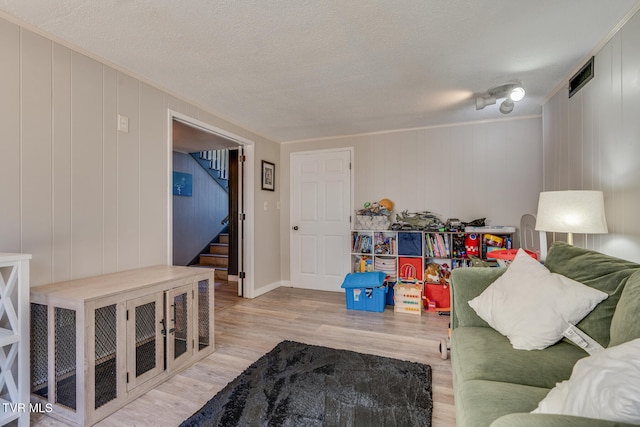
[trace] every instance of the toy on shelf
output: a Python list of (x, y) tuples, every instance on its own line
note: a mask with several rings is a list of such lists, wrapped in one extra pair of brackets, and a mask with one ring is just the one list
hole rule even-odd
[(436, 263), (429, 263), (425, 270), (425, 280), (429, 283), (440, 283), (442, 273), (440, 264)]
[(406, 263), (401, 265), (399, 275), (399, 281), (403, 280), (407, 281), (407, 283), (411, 282), (417, 278), (417, 274), (416, 276), (417, 271), (414, 265), (409, 263)]
[(372, 203), (368, 202), (365, 202), (362, 209), (357, 210), (355, 219), (354, 228), (357, 230), (388, 230), (391, 223), (390, 218), (393, 207), (393, 202), (388, 199), (382, 199), (381, 201)]
[[(519, 249), (501, 249), (493, 251), (487, 253), (487, 258), (496, 260), (499, 266), (507, 267), (510, 263), (515, 257)], [(531, 251), (525, 249), (521, 249), (526, 253), (536, 260), (538, 259), (538, 255)]]
[(450, 271), (450, 266), (446, 263), (442, 264), (434, 263), (429, 263), (426, 268), (424, 277), (425, 277), (427, 283), (436, 284), (446, 285), (449, 283)]
[(385, 198), (380, 200), (379, 202), (365, 202), (362, 209), (358, 210), (357, 213), (358, 215), (377, 216), (390, 216), (394, 206), (394, 203), (390, 200)]
[(373, 264), (372, 259), (366, 256), (363, 256), (359, 261), (359, 272), (363, 273), (366, 272), (372, 272), (373, 270)]

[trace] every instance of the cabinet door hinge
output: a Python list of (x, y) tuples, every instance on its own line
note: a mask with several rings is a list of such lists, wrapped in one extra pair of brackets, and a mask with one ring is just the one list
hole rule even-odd
[(246, 214), (244, 213), (239, 213), (239, 220), (242, 221), (246, 219)]
[(129, 318), (129, 310), (126, 310), (126, 319), (128, 322)]
[(127, 372), (126, 375), (126, 383), (129, 383), (129, 372)]
[(242, 279), (246, 278), (245, 272), (239, 272), (238, 276), (240, 276), (238, 277)]
[(246, 156), (244, 155), (240, 155), (238, 158), (241, 163), (244, 163), (246, 160)]

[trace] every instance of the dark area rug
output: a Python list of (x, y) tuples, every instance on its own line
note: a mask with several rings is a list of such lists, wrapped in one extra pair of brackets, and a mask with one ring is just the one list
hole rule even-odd
[(181, 427), (208, 426), (430, 426), (432, 412), (431, 367), (423, 364), (288, 341), (283, 341), (249, 367), (181, 425)]

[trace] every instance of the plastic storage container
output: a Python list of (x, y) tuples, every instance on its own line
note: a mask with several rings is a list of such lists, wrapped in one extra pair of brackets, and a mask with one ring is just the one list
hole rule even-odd
[(386, 294), (388, 289), (384, 282), (386, 275), (384, 272), (375, 272), (355, 273), (348, 273), (341, 287), (345, 289), (346, 301), (346, 308), (350, 309), (377, 312), (383, 312), (386, 304)]

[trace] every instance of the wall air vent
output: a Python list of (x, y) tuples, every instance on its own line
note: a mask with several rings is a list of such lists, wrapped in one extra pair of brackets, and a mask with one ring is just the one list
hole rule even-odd
[(569, 84), (569, 99), (576, 93), (594, 77), (594, 57), (591, 57), (589, 61), (570, 79)]

